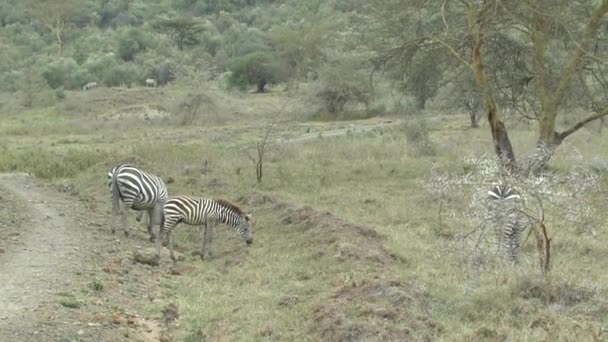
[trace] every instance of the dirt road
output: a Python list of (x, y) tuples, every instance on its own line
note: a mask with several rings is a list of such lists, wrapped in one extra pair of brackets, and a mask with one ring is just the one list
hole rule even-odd
[[(0, 323), (0, 341), (152, 341), (155, 330), (154, 323), (132, 313), (129, 327), (122, 323), (127, 321), (125, 310), (133, 310), (128, 300), (124, 301), (124, 288), (143, 289), (140, 282), (130, 282), (129, 278), (121, 279), (122, 285), (114, 292), (105, 288), (123, 276), (122, 274), (102, 272), (103, 265), (106, 261), (116, 263), (117, 257), (132, 247), (133, 242), (121, 242), (100, 228), (106, 225), (85, 210), (76, 198), (39, 182), (25, 174), (1, 174), (0, 179)], [(118, 318), (114, 314), (116, 301), (124, 305)], [(149, 274), (149, 279), (154, 282), (157, 271), (142, 269)], [(123, 268), (139, 266), (124, 263)]]

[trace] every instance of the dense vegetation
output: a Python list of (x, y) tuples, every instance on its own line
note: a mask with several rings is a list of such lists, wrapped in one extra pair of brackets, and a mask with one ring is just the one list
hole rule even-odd
[[(326, 43), (332, 28), (328, 24), (315, 31), (321, 17), (331, 13), (336, 20), (331, 22), (335, 26), (347, 27), (356, 4), (351, 1), (241, 1), (237, 0), (209, 1), (186, 0), (176, 1), (78, 0), (64, 1), (53, 0), (35, 1), (3, 0), (0, 4), (0, 32), (2, 51), (0, 58), (0, 90), (13, 91), (29, 87), (33, 78), (42, 78), (35, 81), (52, 88), (78, 89), (88, 82), (95, 81), (106, 86), (143, 85), (146, 78), (156, 78), (163, 84), (175, 78), (205, 77), (211, 79), (227, 71), (233, 60), (255, 53), (271, 57), (273, 66), (282, 66), (281, 70), (274, 68), (269, 72), (301, 79), (306, 77), (308, 72), (317, 72), (311, 66), (322, 57), (318, 50)], [(310, 38), (301, 42), (293, 39), (312, 30)], [(241, 86), (240, 79), (235, 84)]]

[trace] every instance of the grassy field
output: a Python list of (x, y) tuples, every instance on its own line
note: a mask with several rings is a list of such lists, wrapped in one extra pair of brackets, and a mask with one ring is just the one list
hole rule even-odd
[[(227, 198), (253, 213), (256, 242), (249, 248), (228, 228), (218, 227), (213, 247), (216, 259), (203, 262), (191, 256), (181, 263), (192, 266), (190, 273), (164, 278), (161, 284), (166, 299), (180, 307), (180, 323), (172, 333), (178, 341), (287, 340), (349, 340), (518, 341), (599, 340), (608, 322), (608, 289), (606, 231), (605, 196), (596, 200), (597, 215), (593, 217), (594, 236), (557, 219), (548, 218), (553, 230), (553, 270), (548, 280), (541, 279), (533, 238), (524, 246), (522, 263), (507, 271), (489, 271), (472, 281), (460, 259), (447, 251), (451, 236), (467, 228), (445, 216), (440, 227), (438, 202), (423, 187), (433, 168), (462, 173), (465, 156), (492, 153), (488, 128), (469, 129), (464, 115), (455, 113), (427, 113), (422, 129), (415, 118), (392, 116), (361, 121), (311, 122), (304, 106), (279, 92), (262, 95), (235, 95), (213, 90), (215, 103), (204, 108), (191, 126), (176, 125), (180, 112), (170, 113), (175, 100), (188, 92), (180, 87), (158, 89), (98, 90), (87, 93), (68, 93), (67, 101), (54, 107), (4, 114), (0, 127), (1, 171), (26, 171), (51, 182), (73, 185), (86, 205), (111, 217), (105, 174), (118, 162), (130, 161), (166, 179), (175, 179), (169, 186), (170, 193)], [(561, 147), (551, 166), (557, 170), (568, 168), (569, 156), (577, 150), (585, 160), (608, 159), (608, 140), (592, 129), (581, 129)], [(273, 122), (261, 183), (256, 182), (253, 164), (242, 151), (258, 143)], [(511, 122), (515, 152), (524, 156), (534, 145), (534, 126)], [(198, 247), (199, 238), (193, 227), (180, 225), (178, 236), (181, 251), (186, 254)], [(407, 137), (413, 128), (428, 132), (429, 140), (421, 151)], [(454, 210), (466, 210), (469, 194), (453, 194), (451, 205)], [(343, 128), (344, 134), (325, 138), (322, 132)], [(363, 131), (356, 127), (385, 122), (391, 123)], [(158, 310), (157, 304), (141, 303), (149, 311)], [(305, 133), (317, 137), (298, 141)]]

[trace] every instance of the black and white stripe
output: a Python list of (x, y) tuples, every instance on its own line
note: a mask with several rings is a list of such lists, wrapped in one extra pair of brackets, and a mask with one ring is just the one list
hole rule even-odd
[(250, 245), (253, 241), (253, 229), (250, 220), (250, 215), (242, 212), (242, 210), (233, 204), (224, 200), (185, 196), (178, 196), (168, 199), (164, 206), (163, 215), (163, 222), (160, 237), (157, 242), (158, 253), (160, 257), (161, 242), (163, 238), (168, 236), (169, 241), (170, 255), (175, 264), (174, 247), (174, 228), (179, 223), (185, 223), (191, 225), (203, 225), (202, 238), (202, 244), (200, 254), (201, 259), (204, 259), (207, 249), (210, 258), (212, 256), (210, 251), (213, 238), (213, 229), (218, 223), (222, 223), (234, 228), (245, 241)]
[(507, 185), (503, 184), (498, 184), (488, 191), (488, 198), (490, 199), (489, 208), (489, 219), (493, 225), (497, 235), (497, 247), (505, 251), (507, 259), (513, 262), (517, 260), (521, 245), (521, 233), (525, 230), (526, 226), (519, 207), (521, 203), (521, 196), (514, 189)]
[[(127, 210), (132, 209), (138, 211), (137, 221), (140, 221), (144, 212), (148, 212), (148, 219), (147, 228), (151, 241), (155, 241), (156, 235), (153, 230), (153, 226), (158, 225), (160, 228), (162, 215), (162, 208), (168, 197), (168, 192), (166, 186), (160, 177), (145, 172), (129, 164), (122, 164), (113, 168), (108, 175), (109, 185), (112, 196), (112, 232), (114, 235), (116, 228), (116, 218), (120, 213), (122, 217), (122, 224), (126, 237), (129, 233), (127, 222)], [(120, 202), (123, 202), (123, 209), (120, 208)]]

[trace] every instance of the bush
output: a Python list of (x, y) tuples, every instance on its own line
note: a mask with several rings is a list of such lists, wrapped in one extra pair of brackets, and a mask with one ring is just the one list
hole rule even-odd
[(278, 56), (269, 52), (254, 52), (233, 60), (229, 68), (232, 73), (228, 80), (229, 87), (237, 87), (242, 90), (251, 85), (256, 85), (258, 92), (264, 92), (264, 88), (266, 84), (279, 82), (285, 80), (285, 66)]
[(47, 66), (45, 70), (43, 70), (42, 75), (50, 87), (54, 89), (61, 87), (70, 88), (74, 87), (73, 75), (75, 75), (79, 68), (78, 64), (73, 59), (69, 58), (62, 58), (54, 62), (53, 62)]
[(60, 100), (61, 100), (65, 99), (66, 95), (63, 87), (62, 87), (55, 89), (55, 97)]
[(133, 28), (125, 32), (119, 37), (117, 55), (122, 59), (127, 62), (132, 61), (137, 53), (141, 52), (146, 50), (150, 44), (149, 39), (145, 36), (143, 32), (138, 29)]
[(137, 82), (143, 78), (136, 65), (129, 63), (125, 64), (116, 65), (106, 71), (103, 76), (103, 81), (106, 86), (116, 86), (129, 85), (133, 83), (139, 83)]
[(436, 149), (430, 138), (429, 129), (423, 116), (420, 115), (419, 117), (404, 124), (404, 129), (406, 137), (406, 143), (411, 152), (416, 156), (432, 156), (436, 155)]
[(357, 103), (364, 104), (367, 108), (372, 96), (372, 90), (367, 79), (361, 69), (347, 62), (343, 62), (333, 66), (328, 67), (322, 72), (321, 85), (321, 90), (317, 93), (317, 97), (321, 99), (325, 108), (329, 113), (334, 114), (342, 112), (346, 104), (351, 101)]

